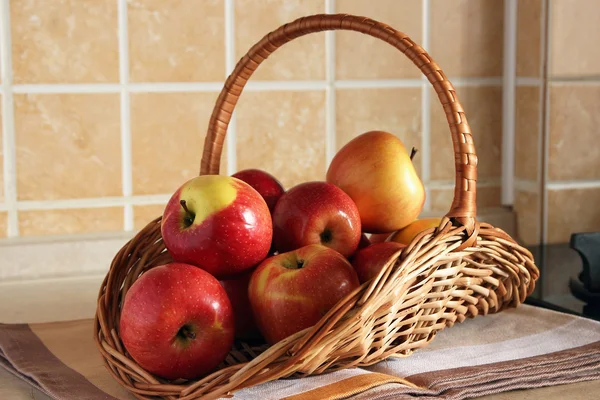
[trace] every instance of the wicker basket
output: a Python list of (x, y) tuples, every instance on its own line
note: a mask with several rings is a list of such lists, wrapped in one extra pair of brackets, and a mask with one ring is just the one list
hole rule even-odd
[(217, 371), (198, 380), (170, 382), (150, 374), (137, 365), (124, 349), (119, 338), (120, 308), (127, 290), (145, 270), (171, 261), (161, 239), (160, 218), (153, 220), (118, 252), (100, 289), (94, 329), (95, 340), (108, 370), (115, 379), (138, 398), (148, 399), (160, 396), (171, 399), (214, 399), (254, 385), (286, 377), (299, 377), (376, 363), (389, 357), (403, 357), (428, 344), (438, 331), (471, 317), (493, 313), (519, 305), (532, 291), (539, 273), (531, 254), (501, 230), (476, 220), (476, 181), (477, 159), (469, 126), (453, 87), (439, 67), (424, 50), (404, 34), (384, 24), (362, 17), (346, 15), (315, 15), (296, 20), (271, 32), (249, 50), (227, 80), (214, 108), (206, 136), (200, 174), (218, 174), (220, 157), (228, 124), (237, 101), (246, 83), (258, 66), (276, 49), (297, 37), (325, 30), (348, 30), (360, 32), (383, 40), (401, 51), (419, 68), (436, 90), (448, 120), (454, 146), (456, 178), (454, 199), (450, 210), (437, 228), (428, 230), (416, 237), (410, 245), (390, 259), (376, 278), (366, 283), (342, 300), (314, 326), (289, 337), (272, 346), (254, 346), (237, 342), (227, 358)]

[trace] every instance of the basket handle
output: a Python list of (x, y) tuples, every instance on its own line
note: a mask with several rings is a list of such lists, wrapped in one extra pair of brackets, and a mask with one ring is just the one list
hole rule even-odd
[(452, 218), (465, 227), (470, 237), (476, 234), (476, 194), (477, 160), (470, 128), (463, 109), (457, 97), (453, 86), (439, 67), (431, 58), (424, 49), (415, 43), (406, 35), (382, 23), (363, 17), (344, 14), (320, 14), (300, 18), (282, 26), (268, 34), (252, 47), (240, 60), (226, 81), (213, 110), (205, 139), (200, 174), (218, 174), (221, 154), (228, 125), (239, 97), (246, 83), (260, 64), (272, 53), (284, 44), (294, 39), (311, 33), (329, 30), (347, 30), (360, 32), (380, 39), (392, 45), (406, 55), (422, 71), (434, 88), (444, 109), (451, 130), (455, 160), (455, 189), (453, 202), (446, 216)]

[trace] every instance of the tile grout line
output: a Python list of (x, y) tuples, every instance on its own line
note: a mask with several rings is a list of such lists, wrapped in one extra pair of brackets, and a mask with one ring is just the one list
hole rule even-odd
[(502, 129), (502, 143), (501, 147), (502, 151), (501, 161), (502, 181), (501, 195), (502, 205), (508, 206), (514, 204), (514, 179), (515, 133), (516, 65), (517, 41), (517, 4), (516, 0), (506, 0), (504, 4), (504, 39), (503, 64)]
[[(421, 155), (421, 173), (425, 188), (425, 202), (423, 207), (425, 211), (431, 211), (430, 163), (431, 155), (431, 125), (430, 127), (431, 119), (430, 113), (431, 107), (430, 83), (423, 75), (420, 80), (421, 92), (421, 128), (422, 132)], [(422, 0), (422, 47), (428, 52), (430, 39), (430, 7), (429, 0)]]
[(132, 153), (131, 120), (130, 95), (128, 90), (129, 72), (128, 31), (128, 8), (127, 0), (118, 0), (118, 26), (119, 64), (120, 96), (121, 128), (121, 152), (122, 190), (124, 198), (124, 219), (123, 224), (125, 232), (134, 230), (134, 216), (133, 205), (130, 200), (132, 193)]
[[(106, 197), (73, 199), (49, 200), (30, 200), (20, 201), (16, 203), (16, 210), (38, 210), (61, 209), (86, 208), (117, 207), (122, 207), (126, 204), (139, 205), (164, 205), (172, 195), (165, 192), (165, 194), (139, 195)], [(441, 190), (450, 190), (454, 188), (454, 181), (450, 180), (444, 181), (442, 180), (429, 182), (430, 189)], [(478, 187), (482, 188), (493, 187), (499, 187), (501, 183), (499, 179), (492, 179), (490, 180), (483, 180), (478, 182)], [(600, 180), (596, 183), (600, 187)], [(0, 209), (2, 209), (2, 204), (0, 204)]]
[(536, 77), (525, 77), (517, 76), (515, 81), (515, 85), (518, 87), (535, 87), (540, 86), (544, 83), (543, 82), (542, 78)]
[[(157, 204), (164, 205), (172, 195), (164, 192), (163, 194), (140, 195), (134, 195), (125, 197), (121, 196), (55, 200), (26, 200), (17, 202), (17, 210), (52, 210), (76, 208), (122, 207), (127, 203), (134, 205), (152, 205)], [(430, 181), (429, 185), (431, 189), (442, 190), (449, 190), (454, 188), (454, 181), (450, 180), (446, 181)], [(487, 187), (500, 187), (500, 182), (499, 178), (490, 180), (478, 182), (478, 187), (484, 188)], [(600, 180), (597, 184), (600, 186)]]
[(538, 193), (539, 189), (536, 181), (531, 181), (531, 180), (515, 178), (514, 184), (515, 190), (522, 192), (533, 193)]
[[(50, 84), (19, 84), (11, 86), (13, 93), (26, 94), (59, 94), (82, 93), (120, 93), (124, 87), (129, 93), (155, 93), (176, 92), (213, 93), (220, 92), (225, 82), (137, 82), (128, 84), (112, 83)], [(299, 80), (277, 81), (263, 81), (251, 80), (245, 86), (244, 91), (278, 91), (301, 90), (324, 90), (328, 84), (327, 80)], [(334, 81), (335, 88), (352, 89), (406, 88), (419, 88), (422, 84), (422, 79), (356, 79), (354, 80), (340, 80)], [(468, 78), (462, 77), (450, 78), (454, 87), (487, 86), (502, 86), (502, 77), (487, 77), (483, 78), (473, 77)], [(231, 71), (235, 66), (235, 60), (233, 55), (226, 58), (232, 58), (231, 65)], [(531, 86), (535, 85), (525, 81), (522, 86)], [(534, 78), (520, 78), (521, 80)]]
[(10, 5), (9, 0), (2, 0), (1, 9), (1, 44), (0, 55), (2, 86), (3, 90), (2, 103), (2, 136), (4, 157), (3, 161), (4, 187), (4, 199), (6, 210), (8, 211), (7, 232), (7, 237), (15, 237), (19, 236), (19, 227), (17, 205), (16, 161), (16, 144), (14, 118), (14, 107), (13, 94), (11, 89), (12, 81), (12, 55), (10, 15)]
[(550, 100), (549, 85), (547, 81), (549, 65), (550, 40), (549, 33), (551, 28), (550, 19), (550, 2), (546, 0), (541, 1), (542, 6), (541, 37), (541, 51), (542, 59), (540, 64), (541, 72), (541, 76), (544, 83), (542, 87), (542, 122), (540, 139), (541, 143), (540, 178), (541, 194), (540, 192), (539, 200), (541, 219), (541, 224), (539, 225), (541, 244), (546, 244), (548, 235), (548, 189), (547, 185), (548, 179), (549, 136), (550, 110)]
[(545, 14), (546, 8), (543, 0), (539, 4), (541, 14), (540, 25), (540, 46), (538, 56), (540, 61), (539, 65), (538, 108), (538, 137), (537, 144), (538, 152), (536, 182), (536, 189), (537, 197), (535, 206), (537, 215), (535, 230), (537, 240), (543, 243), (543, 236), (542, 232), (544, 228), (543, 213), (544, 215), (543, 204), (543, 198), (545, 190), (544, 185), (544, 161), (545, 157), (544, 152), (545, 140), (544, 138), (546, 121), (545, 120), (546, 107), (545, 98), (547, 86), (545, 79), (546, 49), (546, 40), (545, 36), (546, 32), (546, 27)]
[[(235, 67), (235, 9), (234, 0), (225, 0), (224, 4), (225, 22), (225, 76), (229, 76)], [(237, 113), (234, 109), (226, 134), (227, 154), (227, 174), (231, 175), (237, 172)], [(217, 91), (221, 91), (223, 86), (221, 83)], [(252, 86), (252, 82), (248, 82), (247, 88)], [(224, 172), (220, 171), (221, 175)]]
[[(337, 123), (336, 118), (336, 79), (335, 75), (336, 63), (336, 50), (335, 31), (329, 30), (325, 32), (325, 62), (326, 82), (325, 95), (326, 93), (325, 106), (325, 127), (326, 139), (325, 143), (326, 171), (336, 152), (336, 134), (337, 136), (336, 127)], [(325, 14), (335, 14), (335, 0), (325, 0)]]
[(116, 207), (123, 207), (126, 203), (137, 205), (153, 205), (158, 204), (165, 205), (171, 196), (168, 194), (158, 194), (156, 195), (142, 195), (122, 197), (121, 196), (97, 198), (67, 199), (62, 200), (42, 201), (33, 200), (27, 201), (22, 201), (17, 204), (17, 210), (33, 210), (56, 209), (89, 208)]
[(600, 180), (578, 180), (574, 181), (546, 181), (546, 185), (547, 190), (561, 190), (584, 189), (600, 189)]

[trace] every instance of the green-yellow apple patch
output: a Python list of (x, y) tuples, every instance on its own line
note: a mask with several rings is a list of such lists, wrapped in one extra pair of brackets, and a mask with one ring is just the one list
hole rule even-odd
[[(180, 200), (185, 200), (188, 210), (194, 215), (193, 224), (198, 225), (202, 223), (206, 218), (228, 207), (236, 198), (237, 192), (234, 179), (226, 176), (212, 175), (204, 175), (193, 179), (181, 189)], [(180, 213), (185, 214), (185, 210), (182, 207)]]

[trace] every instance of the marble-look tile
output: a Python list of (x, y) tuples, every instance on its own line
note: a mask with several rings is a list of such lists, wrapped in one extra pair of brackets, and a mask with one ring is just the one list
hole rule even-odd
[(548, 190), (548, 216), (547, 237), (548, 243), (561, 243), (568, 242), (572, 233), (594, 231), (600, 231), (600, 214), (598, 211), (598, 204), (600, 204), (600, 189), (584, 189)]
[[(374, 79), (415, 78), (421, 76), (420, 71), (406, 56), (392, 46), (380, 40), (358, 32), (339, 31), (335, 32), (336, 40), (336, 79)], [(396, 0), (381, 0), (375, 1), (353, 0), (336, 0), (336, 12), (368, 17), (388, 25), (397, 30), (406, 34), (417, 44), (422, 45), (422, 0), (404, 0), (400, 2)]]
[[(421, 149), (421, 88), (393, 88), (391, 89), (338, 89), (336, 95), (336, 144), (338, 149), (355, 137), (363, 133), (373, 130), (380, 130), (389, 132), (396, 135), (401, 139), (408, 151), (413, 147)], [(421, 170), (420, 154), (418, 152), (415, 159), (415, 167), (419, 175)]]
[(515, 192), (514, 209), (516, 213), (517, 225), (517, 236), (515, 239), (522, 244), (528, 246), (538, 245), (540, 242), (540, 234), (541, 218), (539, 198), (538, 193), (527, 192), (518, 190)]
[(520, 77), (539, 77), (541, 72), (540, 66), (541, 50), (541, 32), (542, 10), (542, 0), (519, 0), (517, 3), (517, 57), (516, 74)]
[(0, 238), (3, 238), (7, 236), (7, 232), (8, 228), (7, 223), (7, 213), (5, 212), (0, 212)]
[[(449, 211), (454, 197), (454, 189), (432, 189), (430, 192), (430, 204), (432, 212), (438, 212), (442, 215)], [(477, 209), (483, 209), (493, 207), (497, 207), (501, 205), (501, 190), (500, 186), (486, 186), (477, 188)]]
[(49, 210), (31, 210), (19, 212), (19, 223), (20, 235), (25, 236), (56, 235), (121, 231), (123, 228), (123, 207), (107, 207), (105, 208), (71, 209)]
[(167, 2), (159, 0), (128, 0), (128, 14), (130, 74), (130, 80), (134, 82), (157, 82), (222, 81), (225, 77), (224, 20), (224, 6), (222, 0), (182, 0)]
[(503, 32), (504, 0), (499, 0), (430, 0), (431, 18), (431, 36), (430, 53), (448, 77), (475, 77), (502, 76), (503, 58)]
[(88, 83), (119, 82), (119, 63), (117, 29), (117, 1), (81, 0), (55, 0), (49, 1), (37, 0), (10, 1), (13, 74), (14, 83)]
[(537, 181), (540, 165), (539, 161), (540, 147), (540, 88), (534, 87), (516, 87), (516, 94), (515, 119), (515, 176), (518, 178)]
[[(235, 4), (235, 37), (236, 61), (247, 53), (249, 49), (271, 31), (287, 23), (304, 16), (323, 13), (325, 9), (325, 0), (237, 0)], [(325, 35), (321, 33), (315, 33), (297, 38), (278, 49), (265, 61), (261, 65), (251, 79), (256, 80), (316, 80), (325, 78)]]
[[(502, 119), (502, 88), (494, 86), (470, 86), (457, 88), (456, 93), (463, 107), (472, 132), (478, 158), (478, 179), (497, 178), (501, 176)], [(446, 117), (436, 94), (432, 90), (431, 99), (431, 178), (443, 180), (454, 179), (454, 160), (452, 140)]]
[(600, 84), (551, 85), (550, 89), (550, 103), (548, 175), (550, 180), (591, 179), (600, 179), (600, 146), (598, 145), (600, 136), (600, 113), (598, 112), (600, 103)]
[(142, 205), (134, 206), (134, 230), (139, 231), (158, 217), (162, 216), (165, 209), (166, 203), (164, 204)]
[(122, 194), (121, 177), (121, 151), (119, 94), (16, 94), (14, 98), (15, 110), (16, 157), (17, 175), (18, 200), (46, 200), (111, 196), (118, 196)]
[(324, 180), (326, 171), (325, 144), (325, 92), (300, 91), (299, 92), (276, 91), (272, 92), (247, 92), (241, 97), (237, 112), (237, 169), (260, 168), (275, 175), (287, 189), (294, 185), (307, 181)]
[(549, 68), (551, 76), (598, 76), (600, 72), (600, 54), (597, 50), (600, 33), (600, 3), (596, 0), (550, 0), (550, 23), (549, 42), (551, 46), (549, 57)]
[[(184, 182), (198, 175), (207, 127), (217, 93), (133, 93), (131, 99), (132, 162), (133, 166), (133, 194), (171, 194)], [(227, 173), (224, 165), (227, 153), (223, 151), (222, 164), (222, 173)]]

